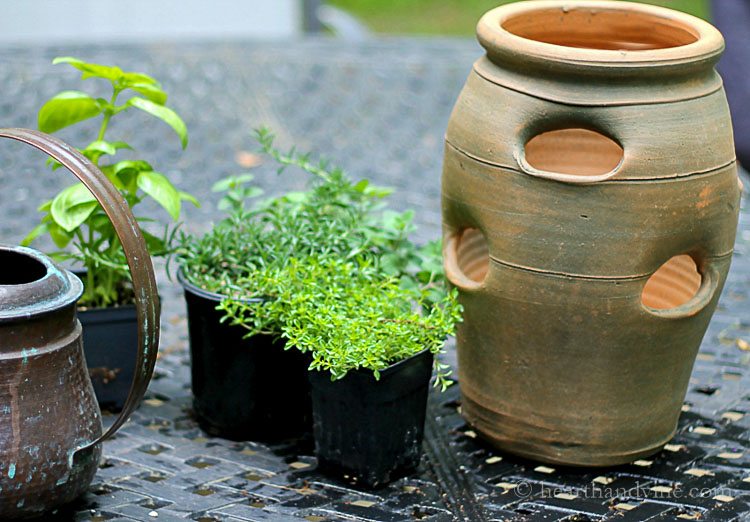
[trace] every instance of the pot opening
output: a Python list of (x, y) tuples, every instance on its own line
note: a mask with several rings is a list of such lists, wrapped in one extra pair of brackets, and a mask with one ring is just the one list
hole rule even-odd
[(535, 136), (528, 141), (524, 148), (525, 161), (532, 167), (541, 171), (586, 177), (605, 174), (612, 171), (619, 165), (623, 158), (624, 152), (622, 147), (610, 138), (597, 132), (581, 128), (570, 128), (546, 132)]
[(625, 9), (570, 8), (562, 7), (542, 9), (510, 17), (500, 25), (503, 29), (519, 37), (560, 46), (589, 49), (608, 50), (625, 50), (632, 51), (673, 48), (696, 42), (699, 36), (686, 24), (649, 13)]
[(483, 234), (478, 229), (468, 228), (462, 231), (458, 236), (454, 244), (454, 250), (451, 254), (455, 256), (456, 266), (463, 276), (474, 283), (478, 285), (482, 283), (486, 277), (489, 267), (489, 253), (487, 244)]
[(642, 304), (652, 309), (659, 310), (664, 310), (681, 306), (691, 300), (697, 293), (702, 283), (702, 276), (694, 259), (688, 255), (679, 255), (671, 258), (665, 263), (649, 278), (644, 287), (641, 298)]
[(46, 276), (47, 272), (46, 266), (33, 257), (19, 252), (4, 250), (0, 250), (0, 285), (19, 285), (31, 283), (39, 280)]

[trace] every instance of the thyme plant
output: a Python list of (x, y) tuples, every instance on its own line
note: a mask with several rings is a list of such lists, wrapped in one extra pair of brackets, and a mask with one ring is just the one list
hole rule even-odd
[[(461, 320), (461, 309), (455, 288), (438, 303), (426, 304), (425, 293), (416, 293), (401, 286), (397, 278), (385, 276), (366, 260), (348, 261), (329, 257), (303, 259), (291, 259), (288, 264), (242, 278), (237, 284), (256, 287), (267, 299), (253, 302), (231, 298), (223, 300), (219, 307), (226, 315), (225, 319), (248, 330), (248, 334), (269, 333), (265, 328), (269, 321), (280, 326), (287, 348), (295, 348), (312, 356), (311, 370), (330, 371), (332, 380), (343, 378), (349, 370), (370, 369), (379, 380), (379, 372), (390, 365), (427, 349), (436, 355), (440, 352), (447, 336), (453, 333), (456, 323)], [(444, 390), (451, 382), (448, 378), (450, 366), (436, 361), (436, 385)]]

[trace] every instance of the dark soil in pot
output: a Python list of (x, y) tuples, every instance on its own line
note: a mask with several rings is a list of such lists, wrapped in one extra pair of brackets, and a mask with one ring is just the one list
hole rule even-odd
[(312, 416), (310, 398), (310, 387), (307, 377), (308, 358), (296, 350), (284, 350), (284, 341), (274, 341), (272, 336), (258, 335), (244, 339), (246, 329), (219, 322), (224, 313), (215, 309), (224, 296), (203, 290), (187, 281), (181, 269), (177, 276), (184, 288), (186, 302), (190, 345), (193, 406), (198, 422), (207, 433), (235, 440), (256, 440), (270, 442), (299, 437), (310, 431)]
[(429, 381), (432, 374), (433, 354), (425, 350), (380, 372), (380, 379), (376, 380), (371, 370), (350, 371), (343, 379), (331, 381), (329, 372), (313, 371), (308, 373), (312, 389), (315, 447), (320, 470), (347, 478), (359, 486), (370, 488), (381, 486), (413, 470), (420, 463)]

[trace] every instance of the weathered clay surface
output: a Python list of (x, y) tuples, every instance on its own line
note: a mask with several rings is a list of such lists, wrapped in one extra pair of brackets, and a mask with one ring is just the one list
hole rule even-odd
[(657, 452), (673, 435), (695, 357), (726, 278), (734, 244), (741, 191), (737, 176), (728, 108), (720, 79), (712, 68), (723, 50), (723, 39), (709, 24), (684, 14), (640, 4), (580, 1), (519, 2), (490, 11), (478, 24), (478, 36), (488, 55), (477, 62), (456, 104), (447, 130), (442, 189), (445, 267), (450, 280), (459, 288), (466, 315), (456, 338), (464, 417), (499, 448), (543, 461), (575, 465), (615, 465)]

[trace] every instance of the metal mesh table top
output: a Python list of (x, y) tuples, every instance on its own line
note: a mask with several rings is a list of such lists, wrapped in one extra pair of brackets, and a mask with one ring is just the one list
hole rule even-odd
[[(733, 263), (724, 292), (698, 355), (676, 436), (662, 452), (645, 461), (601, 470), (553, 468), (496, 452), (480, 441), (461, 419), (458, 386), (430, 396), (423, 461), (415, 473), (377, 491), (359, 491), (317, 472), (310, 439), (275, 445), (221, 440), (202, 433), (192, 415), (185, 310), (180, 288), (158, 264), (163, 304), (161, 348), (155, 377), (141, 407), (115, 438), (105, 443), (103, 463), (87, 495), (58, 515), (61, 520), (175, 520), (224, 521), (307, 520), (438, 521), (461, 520), (750, 520), (750, 396), (747, 392), (750, 358), (750, 207), (745, 193)], [(481, 49), (471, 39), (394, 39), (350, 43), (327, 39), (305, 39), (289, 42), (242, 42), (0, 49), (0, 119), (3, 126), (36, 127), (36, 113), (44, 101), (62, 89), (82, 89), (76, 72), (65, 65), (51, 66), (52, 57), (66, 55), (154, 75), (170, 95), (169, 104), (183, 116), (190, 131), (190, 144), (184, 153), (167, 126), (135, 114), (113, 128), (181, 188), (193, 192), (203, 203), (201, 210), (185, 206), (182, 218), (184, 231), (202, 233), (222, 217), (210, 185), (225, 175), (243, 171), (241, 156), (256, 149), (249, 135), (254, 127), (268, 124), (276, 133), (279, 146), (322, 152), (355, 177), (396, 188), (389, 205), (396, 210), (415, 209), (420, 241), (440, 237), (440, 177), (444, 131), (455, 99)], [(73, 179), (44, 167), (44, 157), (17, 144), (0, 142), (0, 241), (16, 245), (38, 220), (37, 205)], [(279, 176), (265, 163), (256, 169), (256, 179), (272, 194), (304, 185), (304, 178), (289, 172)], [(91, 140), (91, 128), (82, 123), (58, 134), (76, 146)], [(452, 344), (445, 360), (456, 363)], [(148, 214), (161, 212), (156, 206), (146, 207)]]

